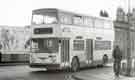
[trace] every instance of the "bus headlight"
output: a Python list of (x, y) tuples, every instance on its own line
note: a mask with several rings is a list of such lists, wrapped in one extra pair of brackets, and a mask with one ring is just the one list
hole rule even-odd
[(69, 62), (63, 62), (62, 64), (61, 62), (61, 67), (69, 67), (69, 65), (70, 67)]
[(65, 62), (65, 66), (69, 66), (69, 63), (67, 62)]
[(33, 55), (30, 55), (30, 63), (34, 63), (36, 61)]
[(57, 57), (52, 57), (51, 60), (54, 64), (55, 63), (57, 59), (55, 58)]

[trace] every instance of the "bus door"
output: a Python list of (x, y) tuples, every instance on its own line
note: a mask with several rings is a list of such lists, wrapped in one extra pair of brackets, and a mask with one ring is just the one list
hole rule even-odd
[(69, 62), (69, 39), (63, 39), (61, 42), (61, 61), (64, 62)]
[(92, 64), (91, 63), (93, 59), (93, 43), (92, 39), (87, 39), (86, 42), (86, 58), (88, 62), (88, 64)]

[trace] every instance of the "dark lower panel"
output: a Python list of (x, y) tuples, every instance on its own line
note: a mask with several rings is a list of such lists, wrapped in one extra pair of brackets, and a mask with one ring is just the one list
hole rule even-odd
[(1, 54), (0, 59), (1, 62), (29, 62), (29, 54)]

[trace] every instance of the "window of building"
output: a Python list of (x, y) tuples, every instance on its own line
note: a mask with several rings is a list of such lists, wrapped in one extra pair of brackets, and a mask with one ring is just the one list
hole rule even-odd
[(74, 40), (73, 42), (73, 46), (74, 50), (84, 50), (84, 40)]

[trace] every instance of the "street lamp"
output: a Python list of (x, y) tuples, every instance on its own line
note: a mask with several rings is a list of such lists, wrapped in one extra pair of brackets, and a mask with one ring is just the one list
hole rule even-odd
[(127, 45), (128, 43), (127, 48), (127, 76), (131, 76), (131, 73), (132, 63), (131, 50), (131, 41), (130, 28), (131, 27), (130, 20), (130, 0), (128, 0), (128, 16), (127, 14), (128, 19), (128, 23), (129, 27), (128, 25), (127, 39)]

